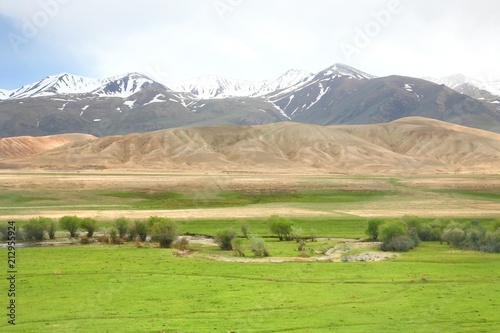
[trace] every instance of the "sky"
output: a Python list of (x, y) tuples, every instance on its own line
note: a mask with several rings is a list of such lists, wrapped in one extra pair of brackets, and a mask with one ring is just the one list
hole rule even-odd
[(163, 83), (187, 80), (204, 75), (219, 75), (237, 79), (260, 80), (276, 78), (290, 69), (318, 72), (336, 63), (344, 63), (376, 76), (401, 75), (420, 77), (430, 76), (438, 77), (459, 73), (484, 81), (500, 80), (500, 24), (498, 18), (500, 11), (500, 1), (494, 0), (177, 0), (0, 0), (0, 89), (14, 89), (48, 76), (66, 72), (87, 77), (102, 78), (132, 72), (141, 72)]

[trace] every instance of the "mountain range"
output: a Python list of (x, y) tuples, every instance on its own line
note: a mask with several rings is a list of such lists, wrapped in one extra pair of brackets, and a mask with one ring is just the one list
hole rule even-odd
[(222, 125), (205, 127), (169, 129), (158, 131), (100, 138), (87, 135), (58, 135), (38, 138), (24, 137), (0, 139), (0, 168), (36, 168), (61, 170), (76, 169), (161, 170), (185, 172), (249, 172), (381, 174), (408, 173), (497, 173), (500, 168), (500, 134), (479, 130), (421, 117), (407, 117), (389, 123), (369, 125), (344, 125), (324, 126), (286, 122), (255, 126)]
[(422, 79), (400, 76), (377, 77), (343, 64), (335, 64), (315, 74), (292, 69), (276, 79), (254, 82), (214, 76), (203, 77), (179, 83), (166, 83), (158, 82), (140, 73), (131, 73), (104, 79), (92, 79), (65, 73), (49, 77), (14, 90), (0, 90), (0, 137), (29, 136), (41, 136), (66, 133), (84, 133), (100, 137), (110, 135), (147, 132), (176, 127), (195, 127), (224, 124), (243, 125), (259, 125), (287, 121), (321, 125), (386, 123), (405, 117), (416, 116), (426, 117), (500, 133), (500, 91), (494, 83), (482, 83), (458, 75), (445, 79)]

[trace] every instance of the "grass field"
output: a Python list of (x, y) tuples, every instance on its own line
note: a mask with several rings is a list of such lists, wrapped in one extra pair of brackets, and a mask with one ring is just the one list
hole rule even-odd
[[(212, 255), (233, 258), (233, 254), (208, 245), (192, 244), (193, 254), (187, 257), (173, 256), (175, 250), (158, 248), (154, 243), (138, 249), (134, 244), (17, 248), (17, 318), (15, 327), (8, 326), (6, 316), (0, 322), (1, 332), (496, 332), (500, 326), (500, 255), (452, 249), (448, 245), (430, 242), (388, 261), (355, 263), (307, 261), (271, 263), (255, 262), (228, 262), (213, 260)], [(112, 218), (122, 215), (132, 218), (143, 218), (153, 215), (174, 217), (182, 233), (212, 235), (224, 228), (239, 230), (242, 220), (250, 224), (250, 233), (265, 237), (272, 257), (298, 257), (296, 242), (279, 242), (271, 236), (266, 218), (275, 213), (289, 217), (305, 234), (326, 238), (363, 238), (369, 216), (401, 217), (406, 214), (419, 215), (429, 222), (438, 217), (448, 217), (463, 223), (477, 218), (488, 230), (500, 215), (500, 180), (495, 176), (389, 177), (299, 176), (189, 176), (77, 174), (0, 174), (0, 215), (2, 220), (15, 219), (20, 228), (31, 216), (59, 216), (85, 214), (98, 218), (101, 233), (112, 225)], [(334, 246), (335, 240), (324, 239), (307, 245), (318, 250)], [(1, 278), (0, 292), (8, 291), (8, 280)], [(0, 252), (5, 259), (7, 250), (2, 248)]]
[[(498, 255), (455, 251), (438, 243), (425, 243), (417, 249), (391, 261), (370, 263), (227, 263), (195, 258), (175, 258), (170, 250), (103, 245), (42, 248), (27, 248), (18, 250), (19, 265), (17, 326), (11, 332), (213, 332), (383, 332), (494, 332), (500, 326), (500, 263)], [(0, 324), (0, 330), (7, 332), (4, 319)]]

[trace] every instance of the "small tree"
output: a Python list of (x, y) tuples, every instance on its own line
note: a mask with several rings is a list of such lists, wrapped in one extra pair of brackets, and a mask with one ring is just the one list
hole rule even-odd
[(177, 224), (173, 221), (167, 218), (155, 217), (150, 217), (148, 220), (148, 225), (151, 226), (152, 234), (152, 240), (159, 242), (161, 248), (170, 248), (173, 242), (177, 240), (178, 236), (178, 228)]
[(457, 228), (449, 229), (448, 228), (444, 230), (443, 235), (443, 241), (447, 242), (449, 244), (454, 247), (459, 247), (465, 238), (465, 233), (461, 228)]
[(48, 218), (44, 218), (46, 219), (46, 226), (49, 239), (53, 240), (55, 239), (56, 227), (56, 222), (52, 219)]
[(251, 240), (250, 246), (251, 250), (257, 258), (258, 257), (266, 257), (270, 255), (267, 249), (265, 241), (262, 238), (258, 237), (252, 237)]
[(130, 232), (131, 237), (131, 241), (133, 237), (134, 239), (137, 235), (141, 241), (144, 242), (146, 241), (148, 234), (148, 225), (145, 221), (136, 220), (132, 229)]
[(366, 234), (370, 237), (371, 240), (376, 240), (378, 239), (379, 231), (379, 226), (384, 223), (384, 220), (376, 218), (368, 220), (368, 225), (366, 230)]
[(125, 238), (126, 235), (129, 227), (130, 222), (127, 218), (123, 217), (120, 217), (115, 220), (115, 226), (119, 236), (121, 239)]
[(277, 215), (272, 215), (268, 220), (268, 221), (270, 225), (271, 232), (272, 232), (277, 235), (279, 240), (282, 241), (288, 241), (293, 239), (292, 235), (293, 225), (293, 224), (289, 219), (281, 217)]
[[(379, 233), (379, 238), (382, 242), (381, 250), (385, 251), (407, 251), (417, 245), (416, 244), (415, 241), (409, 236), (406, 224), (401, 221), (391, 221), (384, 224), (380, 226)], [(411, 232), (416, 232), (413, 228)]]
[(222, 250), (232, 250), (232, 242), (236, 237), (236, 233), (235, 231), (230, 229), (226, 229), (218, 232), (215, 237), (215, 241), (219, 246)]
[(31, 219), (25, 224), (23, 230), (24, 228), (25, 239), (29, 241), (43, 241), (44, 239), (44, 234), (46, 227), (46, 222), (44, 218), (38, 217), (40, 218), (33, 218)]
[(232, 242), (232, 248), (235, 253), (235, 255), (242, 257), (246, 256), (245, 255), (245, 249), (244, 240), (241, 238), (235, 238)]
[(76, 233), (80, 225), (81, 221), (81, 219), (76, 216), (63, 216), (65, 217), (61, 217), (59, 221), (61, 228), (65, 229), (65, 230), (69, 231), (70, 235), (70, 237), (76, 237)]
[(95, 219), (91, 218), (85, 218), (81, 220), (81, 227), (87, 231), (87, 238), (92, 238), (95, 231), (97, 227), (97, 222)]

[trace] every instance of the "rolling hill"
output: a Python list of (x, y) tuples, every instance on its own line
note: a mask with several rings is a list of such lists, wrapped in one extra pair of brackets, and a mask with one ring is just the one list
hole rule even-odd
[(97, 139), (90, 137), (32, 155), (21, 157), (1, 158), (0, 165), (4, 167), (62, 169), (70, 168), (90, 169), (156, 170), (186, 172), (224, 171), (253, 172), (278, 172), (293, 173), (302, 172), (370, 174), (375, 173), (439, 173), (472, 172), (495, 173), (500, 169), (500, 134), (493, 133), (420, 117), (411, 117), (384, 124), (369, 125), (327, 126), (283, 122), (257, 126), (215, 126), (195, 128), (179, 128), (120, 136), (113, 136)]

